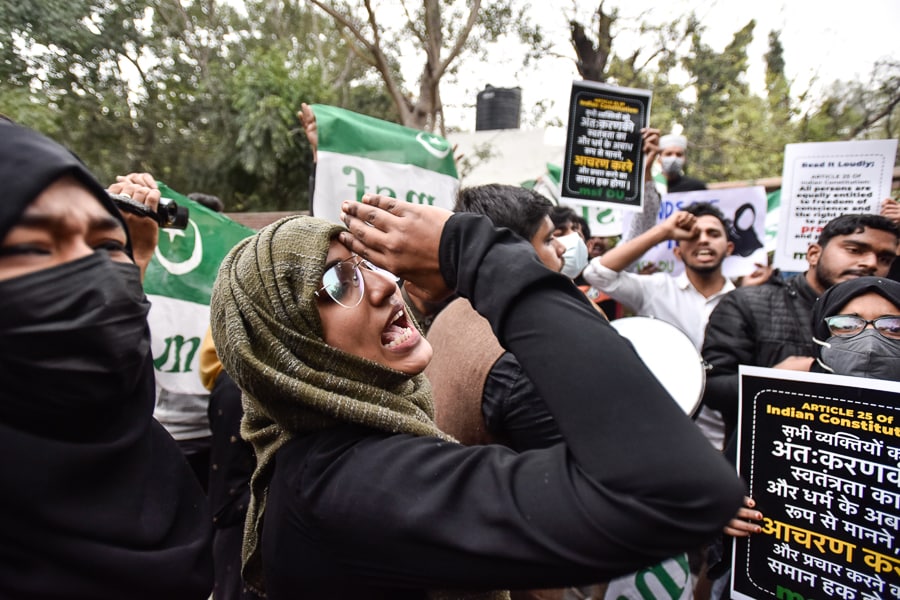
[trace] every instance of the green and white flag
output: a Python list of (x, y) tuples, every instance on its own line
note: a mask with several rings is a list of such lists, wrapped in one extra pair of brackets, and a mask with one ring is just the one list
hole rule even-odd
[(622, 576), (609, 582), (603, 600), (690, 600), (694, 598), (693, 590), (694, 582), (689, 567), (687, 555), (682, 554), (674, 558), (667, 559), (657, 564), (628, 575)]
[(413, 203), (432, 205), (452, 209), (458, 188), (458, 178), (451, 145), (445, 138), (331, 106), (317, 104), (312, 106), (316, 118), (319, 142), (312, 212), (315, 216), (338, 223), (341, 203), (347, 200), (360, 201), (365, 193), (382, 194)]
[[(160, 229), (158, 246), (144, 278), (145, 291), (152, 304), (148, 317), (152, 339), (152, 348), (158, 388), (176, 394), (209, 394), (200, 382), (198, 368), (198, 350), (209, 324), (209, 303), (213, 284), (223, 258), (237, 242), (253, 234), (252, 230), (183, 196), (158, 181), (161, 197), (171, 199), (179, 205), (188, 207), (190, 215), (188, 225), (185, 230)], [(165, 421), (164, 416), (156, 415), (161, 422)]]
[(781, 190), (780, 188), (767, 194), (767, 212), (765, 222), (765, 248), (767, 252), (774, 252), (777, 245), (778, 221), (779, 223), (781, 196)]

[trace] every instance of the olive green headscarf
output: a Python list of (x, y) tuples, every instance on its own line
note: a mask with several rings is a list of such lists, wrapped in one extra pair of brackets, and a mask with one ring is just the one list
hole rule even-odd
[(222, 262), (211, 298), (211, 326), (215, 345), (225, 369), (243, 391), (244, 415), (240, 434), (253, 445), (258, 463), (251, 479), (251, 499), (245, 526), (243, 554), (245, 582), (262, 591), (263, 587), (259, 540), (274, 455), (294, 434), (325, 429), (339, 424), (356, 423), (387, 432), (452, 439), (434, 425), (430, 385), (424, 375), (410, 376), (326, 345), (314, 293), (320, 287), (329, 244), (343, 228), (320, 219), (299, 216), (279, 220), (237, 245)]

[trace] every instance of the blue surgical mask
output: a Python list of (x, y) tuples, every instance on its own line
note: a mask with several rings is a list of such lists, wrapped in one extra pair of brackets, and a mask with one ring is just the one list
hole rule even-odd
[(565, 251), (563, 255), (564, 264), (561, 272), (574, 280), (588, 264), (588, 252), (587, 247), (583, 239), (576, 231), (575, 232), (556, 238), (565, 247)]
[(871, 328), (851, 337), (831, 336), (825, 343), (819, 342), (822, 346), (820, 364), (830, 371), (837, 374), (900, 381), (900, 340), (890, 340)]

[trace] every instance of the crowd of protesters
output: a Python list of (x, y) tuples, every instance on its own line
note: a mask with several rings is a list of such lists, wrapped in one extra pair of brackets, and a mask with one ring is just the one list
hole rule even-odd
[[(509, 186), (462, 188), (455, 213), (372, 194), (342, 205), (342, 224), (302, 215), (279, 220), (236, 245), (221, 264), (210, 304), (210, 334), (204, 343), (202, 376), (215, 405), (202, 456), (214, 455), (209, 481), (153, 416), (156, 396), (143, 277), (159, 231), (154, 220), (119, 210), (109, 194), (123, 195), (153, 211), (161, 198), (152, 175), (134, 172), (104, 188), (72, 152), (31, 129), (4, 120), (0, 122), (0, 168), (7, 188), (0, 206), (0, 444), (5, 450), (0, 595), (19, 598), (318, 598), (563, 598), (683, 553), (700, 562), (721, 537), (758, 534), (761, 517), (732, 463), (738, 405), (739, 364), (900, 380), (900, 284), (890, 278), (898, 249), (900, 209), (886, 200), (880, 214), (844, 215), (831, 220), (807, 252), (808, 270), (787, 278), (770, 271), (753, 285), (736, 286), (721, 271), (733, 247), (726, 218), (711, 205), (695, 204), (611, 247), (589, 253), (589, 228), (535, 192)], [(710, 368), (698, 410), (686, 415), (630, 344), (613, 327), (588, 287), (632, 314), (663, 318), (683, 331)], [(660, 159), (669, 190), (705, 185), (684, 175), (686, 139), (649, 130), (644, 135), (648, 165)], [(634, 274), (627, 271), (651, 246), (674, 239), (684, 276)], [(426, 335), (407, 304), (411, 296), (421, 306), (444, 307)], [(875, 360), (853, 362), (861, 352)]]

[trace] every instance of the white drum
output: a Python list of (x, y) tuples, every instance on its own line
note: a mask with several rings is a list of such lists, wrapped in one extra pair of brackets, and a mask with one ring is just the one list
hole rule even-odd
[(639, 356), (686, 414), (692, 416), (700, 404), (705, 385), (705, 368), (702, 358), (687, 335), (670, 323), (654, 318), (637, 316), (612, 320), (611, 324), (620, 334), (631, 342)]

